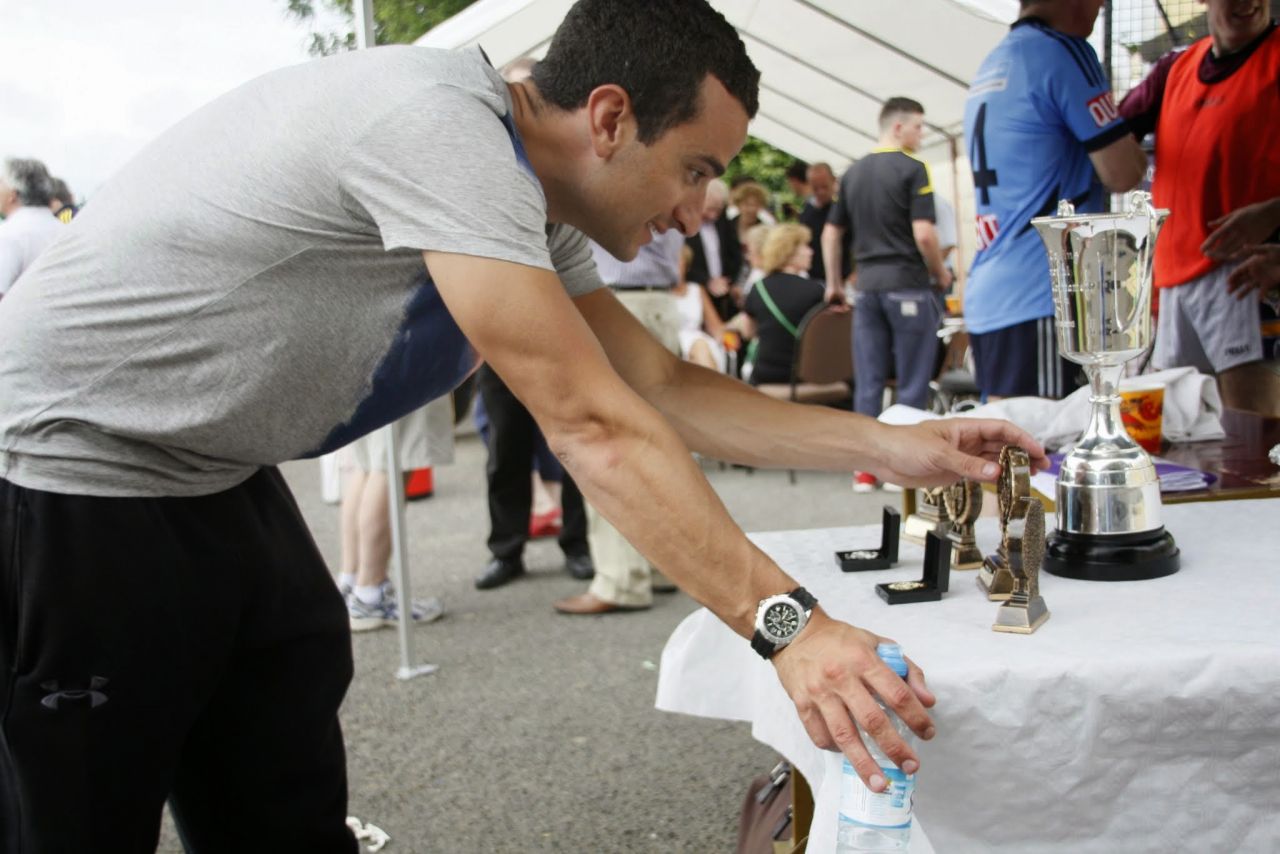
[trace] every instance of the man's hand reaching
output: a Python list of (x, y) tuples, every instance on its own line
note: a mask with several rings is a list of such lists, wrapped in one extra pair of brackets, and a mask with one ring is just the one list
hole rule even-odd
[(926, 685), (922, 671), (908, 659), (908, 676), (905, 681), (880, 660), (876, 651), (877, 644), (891, 642), (872, 633), (832, 619), (816, 608), (808, 624), (795, 641), (772, 658), (782, 685), (795, 704), (801, 720), (814, 744), (824, 750), (838, 750), (846, 756), (865, 784), (874, 792), (884, 791), (887, 781), (864, 745), (858, 731), (859, 725), (905, 773), (912, 774), (920, 767), (917, 755), (902, 739), (874, 696), (878, 697), (922, 739), (932, 739), (936, 729), (926, 710), (936, 702)]
[(999, 474), (998, 456), (1005, 445), (1016, 445), (1028, 452), (1033, 471), (1045, 470), (1050, 465), (1043, 448), (1028, 432), (1006, 421), (982, 419), (955, 418), (930, 421), (908, 426), (883, 426), (883, 431), (877, 442), (877, 452), (867, 467), (876, 477), (907, 487), (939, 486), (953, 483), (962, 477), (978, 481), (994, 481)]

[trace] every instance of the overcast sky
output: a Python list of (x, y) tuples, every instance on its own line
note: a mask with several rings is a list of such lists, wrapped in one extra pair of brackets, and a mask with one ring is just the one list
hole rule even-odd
[(285, 16), (285, 0), (0, 0), (0, 156), (30, 156), (43, 160), (54, 174), (65, 178), (79, 199), (90, 195), (143, 146), (163, 130), (211, 99), (269, 70), (307, 61), (308, 27)]

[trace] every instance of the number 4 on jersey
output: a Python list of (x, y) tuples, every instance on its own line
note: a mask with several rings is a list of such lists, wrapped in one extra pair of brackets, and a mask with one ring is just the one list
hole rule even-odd
[(985, 103), (979, 107), (974, 126), (970, 152), (975, 189), (980, 193), (982, 205), (990, 205), (990, 187), (997, 185), (998, 179), (996, 171), (990, 167), (987, 160), (985, 140), (985, 121), (987, 106)]
[[(988, 207), (991, 203), (990, 188), (998, 184), (997, 171), (988, 164), (985, 141), (985, 121), (987, 105), (983, 104), (979, 107), (975, 122), (970, 150), (970, 158), (975, 189), (980, 195), (981, 204)], [(980, 252), (993, 242), (999, 232), (999, 225), (996, 215), (979, 213), (977, 217), (977, 247)]]

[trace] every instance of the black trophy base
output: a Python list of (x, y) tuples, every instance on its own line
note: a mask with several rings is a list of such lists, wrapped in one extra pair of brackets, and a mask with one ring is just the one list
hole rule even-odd
[(1047, 538), (1043, 569), (1056, 576), (1093, 581), (1126, 581), (1151, 579), (1174, 574), (1180, 567), (1180, 552), (1171, 535), (1162, 527), (1156, 530), (1129, 534), (1100, 535), (1055, 531)]

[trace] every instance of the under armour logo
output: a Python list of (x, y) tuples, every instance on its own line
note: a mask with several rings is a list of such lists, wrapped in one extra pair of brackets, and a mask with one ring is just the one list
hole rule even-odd
[(91, 708), (96, 708), (106, 703), (109, 699), (101, 689), (105, 688), (109, 681), (106, 677), (92, 676), (87, 689), (81, 688), (65, 690), (60, 690), (57, 680), (42, 683), (41, 688), (50, 692), (40, 700), (42, 706), (58, 712), (61, 702), (81, 702), (87, 700)]

